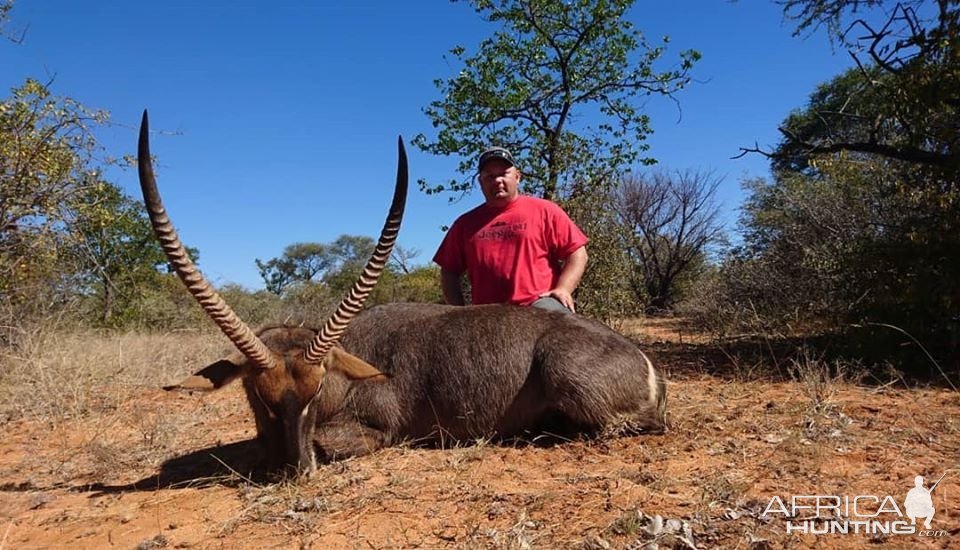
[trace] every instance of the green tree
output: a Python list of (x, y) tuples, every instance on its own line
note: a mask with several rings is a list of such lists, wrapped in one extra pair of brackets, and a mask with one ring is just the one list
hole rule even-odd
[(281, 295), (293, 286), (300, 284), (308, 284), (322, 281), (329, 284), (333, 281), (345, 284), (347, 289), (354, 281), (348, 279), (357, 276), (374, 249), (375, 243), (369, 236), (342, 235), (330, 243), (294, 243), (284, 248), (281, 256), (265, 261), (255, 260), (257, 266), (268, 290), (276, 294)]
[[(664, 52), (668, 39), (654, 46), (624, 17), (633, 0), (470, 0), (475, 10), (486, 20), (501, 27), (492, 37), (482, 41), (476, 54), (468, 58), (466, 48), (459, 45), (450, 51), (462, 68), (453, 78), (434, 81), (442, 97), (423, 109), (439, 132), (433, 142), (421, 133), (412, 142), (423, 151), (440, 155), (458, 155), (464, 158), (458, 169), (465, 177), (437, 185), (420, 180), (421, 189), (428, 193), (447, 191), (463, 194), (471, 189), (475, 155), (488, 143), (511, 148), (522, 166), (526, 191), (548, 198), (561, 198), (562, 192), (576, 193), (575, 182), (600, 181), (637, 162), (654, 163), (653, 159), (641, 156), (649, 147), (644, 141), (651, 130), (649, 118), (638, 106), (638, 98), (654, 95), (672, 96), (690, 81), (689, 72), (700, 54), (695, 51), (682, 52), (676, 67), (658, 72), (654, 67)], [(581, 124), (584, 119), (596, 117), (597, 125)]]
[(848, 49), (858, 66), (819, 86), (805, 107), (792, 113), (780, 127), (784, 140), (771, 154), (775, 174), (771, 182), (752, 182), (744, 209), (744, 244), (719, 272), (714, 296), (724, 297), (730, 311), (742, 311), (747, 303), (751, 312), (738, 318), (781, 329), (798, 323), (836, 330), (853, 323), (878, 322), (898, 325), (929, 344), (948, 342), (952, 319), (960, 309), (960, 274), (955, 259), (960, 253), (960, 125), (960, 0), (909, 0), (898, 2), (875, 0), (783, 0), (785, 14), (797, 23), (796, 34), (824, 26), (835, 44)]
[(284, 248), (282, 255), (264, 262), (257, 258), (255, 262), (268, 290), (280, 296), (290, 285), (297, 283), (311, 282), (324, 273), (331, 265), (333, 258), (328, 245), (317, 243), (294, 243)]
[(375, 246), (375, 242), (371, 237), (355, 235), (341, 235), (329, 245), (333, 256), (333, 262), (327, 272), (328, 275), (334, 275), (338, 272), (349, 271), (358, 276), (367, 260), (373, 253)]
[(613, 205), (615, 201), (614, 191), (611, 186), (597, 185), (592, 193), (582, 193), (563, 201), (562, 206), (574, 221), (590, 238), (589, 249), (590, 259), (576, 295), (577, 312), (607, 322), (639, 313), (647, 302), (646, 297), (638, 297), (631, 286), (632, 263), (626, 251), (627, 234), (625, 226), (619, 223)]
[(281, 298), (267, 290), (249, 290), (237, 284), (228, 284), (218, 289), (218, 292), (237, 314), (247, 323), (252, 326), (263, 325), (272, 322), (281, 322), (285, 320), (281, 313)]
[(85, 199), (88, 186), (99, 178), (94, 156), (99, 149), (92, 130), (107, 121), (106, 112), (90, 110), (70, 98), (53, 96), (47, 86), (29, 78), (23, 85), (12, 90), (11, 96), (0, 101), (0, 302), (4, 309), (1, 315), (15, 319), (20, 325), (37, 315), (43, 316), (72, 300), (75, 288), (71, 285), (76, 266), (70, 263), (66, 252), (71, 234), (67, 228), (72, 214)]
[[(316, 325), (322, 323), (357, 279), (375, 247), (375, 241), (370, 237), (346, 234), (329, 243), (299, 243), (286, 247), (282, 255), (267, 262), (258, 261), (258, 265), (276, 270), (266, 272), (267, 290), (279, 301), (271, 301), (260, 295), (240, 296), (242, 302), (260, 305), (260, 313), (250, 318), (272, 318), (278, 321)], [(390, 302), (418, 302), (429, 303), (440, 302), (439, 271), (436, 266), (417, 266), (412, 262), (419, 252), (397, 246), (390, 260), (381, 274), (378, 283), (365, 303), (369, 306)], [(286, 284), (278, 294), (270, 282), (285, 277)], [(287, 266), (285, 272), (279, 272), (278, 266)], [(318, 269), (306, 269), (307, 264)]]
[(440, 276), (438, 266), (433, 265), (415, 267), (401, 272), (395, 271), (396, 275), (386, 288), (387, 292), (384, 297), (386, 302), (443, 303), (442, 293), (438, 283)]
[(960, 251), (960, 213), (954, 201), (937, 201), (931, 192), (901, 192), (912, 167), (891, 168), (889, 161), (871, 160), (830, 159), (816, 161), (817, 175), (783, 171), (772, 181), (757, 180), (749, 183), (750, 195), (743, 208), (744, 244), (724, 266), (726, 289), (717, 294), (728, 296), (730, 309), (749, 307), (751, 311), (740, 317), (758, 322), (765, 328), (784, 330), (796, 325), (838, 329), (850, 323), (875, 322), (895, 324), (922, 338), (942, 342), (951, 318), (960, 307), (960, 266), (954, 259)]
[[(779, 161), (796, 162), (797, 158), (836, 153), (842, 151), (867, 154), (916, 164), (942, 180), (955, 181), (960, 171), (960, 127), (956, 122), (960, 117), (960, 0), (781, 0), (785, 15), (797, 23), (795, 35), (823, 26), (836, 44), (848, 49), (858, 64), (857, 74), (849, 73), (823, 88), (821, 95), (812, 98), (810, 108), (786, 121), (781, 129), (785, 142), (770, 156)], [(743, 152), (757, 152), (755, 147)]]
[[(70, 98), (53, 96), (48, 87), (30, 78), (0, 103), (0, 307), (3, 327), (47, 326), (54, 319), (71, 318), (107, 327), (169, 320), (177, 318), (162, 311), (179, 309), (177, 293), (184, 293), (180, 285), (166, 285), (167, 275), (158, 270), (166, 263), (139, 201), (124, 195), (120, 189), (103, 178), (102, 169), (109, 161), (99, 158), (101, 151), (93, 131), (108, 121), (107, 112), (90, 110)], [(9, 343), (17, 337), (10, 331), (0, 336)]]
[[(163, 276), (160, 270), (166, 263), (166, 258), (154, 235), (142, 203), (127, 196), (113, 184), (97, 179), (86, 185), (78, 203), (73, 207), (68, 224), (70, 235), (70, 248), (75, 258), (74, 263), (77, 267), (78, 290), (84, 294), (96, 313), (96, 322), (105, 326), (116, 326), (135, 319), (142, 305), (140, 299), (147, 290), (158, 286), (158, 278)], [(197, 261), (197, 250), (191, 250), (191, 256)]]
[(0, 0), (0, 36), (15, 43), (22, 43), (25, 37), (25, 30), (18, 33), (12, 30), (8, 27), (10, 19), (10, 14), (14, 6), (14, 0)]
[[(389, 286), (384, 297), (386, 302), (443, 303), (443, 299), (441, 289), (438, 283), (440, 279), (440, 268), (435, 264), (431, 263), (427, 265), (414, 265), (414, 259), (420, 255), (420, 251), (416, 249), (410, 249), (396, 245), (385, 270), (393, 275), (390, 279)], [(382, 282), (377, 284), (388, 286)]]
[[(324, 274), (323, 282), (331, 292), (339, 298), (347, 292), (360, 275), (367, 260), (373, 252), (375, 244), (374, 240), (370, 237), (354, 235), (342, 235), (329, 245), (333, 259), (330, 269)], [(367, 299), (370, 304), (382, 302), (379, 297), (383, 295), (383, 288), (392, 283), (395, 273), (389, 264), (381, 276), (373, 294)]]

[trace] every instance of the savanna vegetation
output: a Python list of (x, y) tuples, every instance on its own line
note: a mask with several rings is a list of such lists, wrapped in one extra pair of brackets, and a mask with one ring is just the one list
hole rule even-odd
[[(769, 149), (730, 142), (731, 152), (770, 158), (770, 177), (741, 181), (747, 196), (736, 228), (725, 227), (715, 196), (722, 179), (707, 166), (659, 168), (645, 141), (657, 122), (643, 111), (646, 99), (682, 100), (685, 87), (694, 86), (700, 51), (673, 52), (667, 40), (652, 41), (629, 19), (634, 0), (461, 0), (489, 24), (490, 36), (449, 50), (450, 74), (436, 75), (437, 98), (422, 109), (433, 130), (412, 141), (424, 152), (460, 158), (460, 175), (445, 182), (420, 181), (421, 192), (458, 198), (471, 191), (475, 154), (490, 142), (513, 149), (525, 173), (526, 192), (559, 201), (591, 239), (589, 268), (577, 296), (579, 313), (607, 321), (644, 347), (669, 379), (668, 434), (575, 441), (556, 446), (476, 444), (437, 452), (404, 446), (320, 467), (318, 477), (293, 483), (257, 478), (252, 466), (254, 425), (237, 386), (199, 399), (158, 389), (218, 357), (229, 347), (167, 267), (138, 197), (127, 196), (110, 178), (132, 164), (123, 151), (106, 151), (97, 137), (111, 122), (107, 111), (82, 105), (53, 82), (24, 77), (0, 99), (0, 424), (5, 428), (0, 463), (0, 547), (135, 545), (139, 548), (202, 546), (399, 547), (737, 547), (758, 548), (916, 543), (894, 537), (814, 538), (789, 533), (762, 513), (771, 496), (849, 489), (852, 494), (901, 495), (915, 475), (946, 476), (937, 494), (936, 543), (946, 548), (960, 532), (960, 510), (944, 496), (957, 494), (960, 346), (960, 0), (774, 0), (799, 38), (821, 28), (856, 64), (810, 91), (807, 103), (783, 114), (780, 143)], [(352, 283), (374, 244), (365, 235), (343, 235), (333, 241), (284, 243), (271, 258), (248, 258), (262, 276), (263, 289), (224, 283), (217, 290), (248, 324), (320, 322)], [(398, 246), (368, 303), (441, 301), (437, 270), (417, 251)], [(18, 22), (13, 0), (0, 0), (0, 38), (8, 48), (30, 40), (29, 26)], [(188, 250), (202, 270), (204, 250)]]
[(795, 22), (797, 35), (816, 27), (825, 27), (837, 47), (849, 50), (857, 66), (817, 86), (806, 103), (787, 115), (779, 128), (783, 141), (772, 151), (744, 148), (744, 154), (764, 154), (771, 159), (772, 177), (743, 183), (750, 196), (741, 209), (740, 245), (730, 250), (698, 289), (697, 314), (719, 334), (743, 332), (786, 335), (801, 333), (833, 336), (830, 341), (869, 363), (891, 361), (900, 365), (921, 360), (935, 373), (938, 358), (957, 371), (960, 328), (960, 261), (960, 125), (960, 1), (869, 2), (794, 0), (781, 2), (789, 20)]
[[(823, 28), (835, 47), (849, 51), (856, 66), (812, 89), (808, 103), (783, 116), (781, 142), (772, 151), (730, 143), (743, 154), (764, 155), (771, 161), (771, 177), (741, 182), (747, 194), (736, 230), (724, 230), (714, 200), (719, 178), (697, 165), (671, 172), (652, 167), (645, 142), (651, 123), (636, 100), (656, 95), (680, 100), (701, 55), (696, 50), (670, 54), (666, 42), (654, 44), (622, 17), (633, 2), (474, 2), (475, 11), (501, 29), (472, 49), (460, 45), (449, 51), (462, 68), (454, 77), (435, 81), (441, 97), (423, 109), (438, 130), (432, 139), (420, 134), (414, 143), (430, 153), (460, 156), (463, 178), (441, 183), (420, 181), (424, 192), (460, 194), (470, 190), (473, 154), (485, 143), (501, 143), (519, 152), (527, 192), (560, 201), (591, 236), (591, 264), (577, 298), (583, 313), (609, 320), (633, 314), (680, 312), (695, 319), (719, 340), (748, 337), (782, 343), (786, 352), (812, 346), (870, 364), (923, 365), (944, 384), (943, 364), (956, 371), (960, 329), (960, 228), (958, 126), (960, 99), (960, 3), (954, 1), (792, 0), (777, 2), (798, 36)], [(599, 114), (594, 126), (583, 124), (584, 113)]]
[[(654, 167), (645, 139), (653, 128), (639, 101), (651, 95), (680, 100), (701, 55), (698, 51), (670, 52), (667, 39), (654, 44), (624, 16), (632, 1), (572, 2), (471, 1), (478, 15), (491, 23), (492, 34), (477, 44), (452, 47), (457, 74), (435, 80), (440, 97), (423, 108), (437, 132), (418, 135), (412, 142), (428, 153), (459, 156), (461, 177), (444, 182), (419, 181), (422, 192), (460, 196), (471, 191), (474, 154), (487, 143), (500, 143), (515, 151), (525, 173), (525, 191), (560, 202), (591, 237), (591, 263), (577, 298), (582, 313), (609, 321), (640, 314), (683, 314), (720, 339), (750, 335), (781, 341), (803, 336), (806, 344), (839, 349), (869, 363), (887, 360), (955, 363), (960, 330), (960, 160), (957, 115), (960, 96), (957, 1), (913, 2), (794, 0), (779, 2), (797, 34), (824, 27), (837, 47), (849, 50), (857, 65), (812, 89), (808, 103), (783, 116), (781, 143), (771, 151), (741, 146), (742, 154), (765, 155), (771, 160), (771, 177), (741, 182), (748, 194), (735, 232), (723, 227), (714, 194), (722, 180), (701, 166), (670, 171)], [(161, 330), (210, 327), (166, 267), (138, 198), (127, 196), (104, 175), (131, 162), (119, 152), (105, 151), (96, 140), (98, 130), (110, 124), (108, 112), (83, 106), (50, 84), (27, 78), (0, 103), (0, 344), (13, 348), (36, 332), (64, 329)], [(220, 290), (249, 323), (313, 322), (324, 317), (346, 289), (373, 245), (369, 236), (344, 235), (329, 243), (291, 243), (269, 259), (252, 258), (263, 279), (263, 290), (226, 283)], [(369, 303), (440, 300), (435, 268), (415, 251), (399, 248)], [(26, 36), (11, 27), (12, 1), (0, 6), (3, 37), (14, 46)], [(190, 250), (202, 267), (202, 251)]]

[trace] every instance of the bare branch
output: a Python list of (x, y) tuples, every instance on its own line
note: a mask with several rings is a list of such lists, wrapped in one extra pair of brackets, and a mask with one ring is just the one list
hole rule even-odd
[(646, 177), (630, 177), (623, 180), (617, 189), (614, 207), (618, 217), (629, 229), (631, 236), (627, 245), (628, 252), (641, 268), (644, 288), (655, 308), (666, 308), (676, 299), (676, 280), (691, 269), (694, 262), (705, 257), (710, 246), (719, 242), (722, 237), (722, 226), (719, 221), (719, 208), (714, 198), (721, 180), (709, 172), (688, 171), (672, 174), (658, 172)]

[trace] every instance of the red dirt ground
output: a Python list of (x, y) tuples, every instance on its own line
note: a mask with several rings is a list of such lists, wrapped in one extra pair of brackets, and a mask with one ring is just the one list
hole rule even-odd
[[(139, 387), (122, 404), (78, 418), (49, 423), (27, 419), (7, 423), (0, 441), (0, 548), (305, 548), (356, 547), (641, 548), (654, 541), (663, 547), (742, 548), (960, 547), (960, 394), (949, 390), (894, 385), (867, 387), (810, 377), (776, 383), (733, 374), (735, 365), (710, 364), (707, 351), (685, 341), (655, 344), (657, 364), (669, 375), (670, 430), (666, 435), (625, 437), (542, 446), (502, 446), (487, 442), (449, 449), (392, 448), (364, 457), (321, 466), (313, 479), (271, 481), (250, 477), (254, 425), (241, 390), (235, 386), (214, 394), (190, 395)], [(936, 511), (932, 535), (787, 535), (784, 517), (762, 513), (774, 495), (788, 502), (793, 495), (891, 495), (901, 508), (917, 474), (929, 483), (946, 474), (932, 495)], [(653, 324), (642, 330), (646, 341), (673, 340), (674, 327)], [(660, 531), (651, 526), (655, 515), (667, 522)]]

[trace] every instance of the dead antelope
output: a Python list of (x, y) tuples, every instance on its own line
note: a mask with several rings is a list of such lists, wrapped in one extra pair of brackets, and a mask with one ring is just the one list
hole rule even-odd
[(601, 324), (574, 315), (506, 305), (461, 307), (425, 304), (394, 304), (379, 306), (357, 315), (389, 256), (401, 222), (407, 188), (407, 160), (401, 141), (396, 186), (390, 211), (374, 253), (360, 278), (321, 330), (298, 327), (268, 327), (256, 334), (225, 304), (190, 261), (165, 214), (151, 169), (145, 112), (138, 149), (141, 184), (151, 221), (173, 268), (198, 302), (239, 351), (202, 369), (170, 389), (217, 389), (240, 377), (255, 416), (258, 438), (271, 465), (287, 464), (307, 473), (316, 469), (315, 447), (325, 460), (368, 453), (385, 446), (411, 440), (445, 444), (487, 438), (531, 437), (545, 430), (594, 433), (616, 424), (633, 432), (660, 433), (665, 428), (666, 385), (649, 360), (633, 343)]

